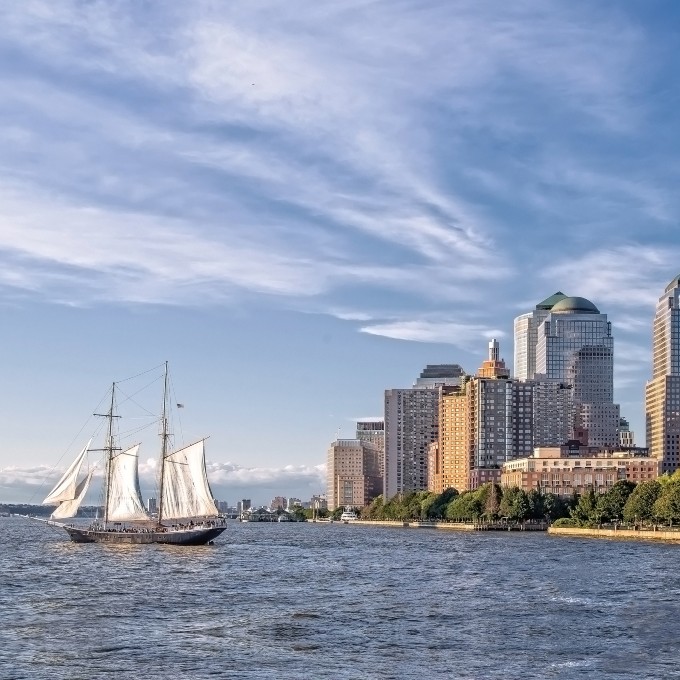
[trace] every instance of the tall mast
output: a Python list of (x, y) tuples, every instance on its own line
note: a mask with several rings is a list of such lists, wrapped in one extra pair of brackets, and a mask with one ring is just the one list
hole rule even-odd
[(106, 527), (108, 521), (109, 509), (110, 485), (110, 480), (112, 465), (112, 459), (114, 450), (113, 431), (113, 418), (115, 391), (115, 381), (112, 384), (110, 409), (107, 416), (108, 418), (108, 430), (107, 445), (105, 448), (107, 455), (106, 496), (104, 510), (104, 526)]
[(164, 506), (164, 488), (165, 462), (167, 454), (168, 442), (168, 425), (167, 421), (168, 399), (168, 361), (165, 362), (164, 390), (162, 416), (161, 447), (161, 456), (160, 463), (161, 467), (160, 474), (159, 504), (158, 509), (158, 523), (162, 523)]

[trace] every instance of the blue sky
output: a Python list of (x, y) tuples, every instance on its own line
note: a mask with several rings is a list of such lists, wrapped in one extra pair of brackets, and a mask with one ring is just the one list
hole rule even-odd
[(211, 434), (209, 453), (224, 499), (248, 494), (265, 501), (277, 491), (305, 496), (322, 490), (325, 450), (338, 429), (351, 436), (352, 418), (380, 414), (384, 388), (409, 385), (426, 363), (457, 362), (472, 373), (482, 360), (489, 336), (497, 336), (507, 361), (512, 358), (512, 319), (557, 290), (592, 299), (615, 325), (616, 396), (642, 443), (644, 381), (649, 375), (650, 330), (654, 304), (666, 283), (680, 271), (677, 50), (680, 7), (674, 2), (502, 2), (399, 0), (312, 2), (28, 2), (7, 4), (0, 32), (0, 234), (3, 371), (0, 501), (28, 488), (62, 452), (109, 383), (170, 359), (184, 419), (197, 434)]

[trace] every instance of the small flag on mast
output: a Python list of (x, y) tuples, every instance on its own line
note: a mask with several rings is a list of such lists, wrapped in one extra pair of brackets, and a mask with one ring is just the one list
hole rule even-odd
[(177, 403), (176, 406), (178, 408), (184, 408), (184, 404), (180, 403)]

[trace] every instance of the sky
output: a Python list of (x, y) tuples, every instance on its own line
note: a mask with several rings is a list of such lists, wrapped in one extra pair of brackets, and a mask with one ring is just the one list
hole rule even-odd
[[(0, 299), (3, 388), (0, 392), (0, 501), (39, 501), (40, 490), (84, 443), (72, 439), (111, 383), (169, 361), (187, 437), (210, 435), (207, 452), (217, 497), (233, 502), (245, 496), (263, 504), (277, 493), (304, 498), (323, 491), (327, 445), (337, 436), (353, 436), (355, 418), (382, 415), (384, 388), (409, 387), (427, 363), (456, 363), (476, 372), (491, 337), (499, 338), (502, 355), (512, 364), (512, 319), (557, 290), (591, 299), (614, 324), (616, 400), (643, 445), (643, 386), (650, 373), (651, 322), (656, 299), (680, 269), (680, 163), (678, 126), (680, 7), (677, 2), (394, 0), (137, 2), (27, 0), (5, 4), (0, 29)], [(143, 463), (142, 486), (151, 485), (151, 463)], [(152, 459), (158, 444), (152, 438), (144, 449)]]

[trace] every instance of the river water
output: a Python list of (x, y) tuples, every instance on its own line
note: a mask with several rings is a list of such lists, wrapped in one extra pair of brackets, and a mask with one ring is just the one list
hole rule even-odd
[(213, 546), (191, 547), (77, 545), (69, 542), (65, 533), (21, 518), (0, 519), (0, 678), (120, 679), (193, 678), (285, 679), (518, 678), (680, 678), (680, 545), (556, 538), (534, 533), (466, 533), (334, 524), (232, 524)]

